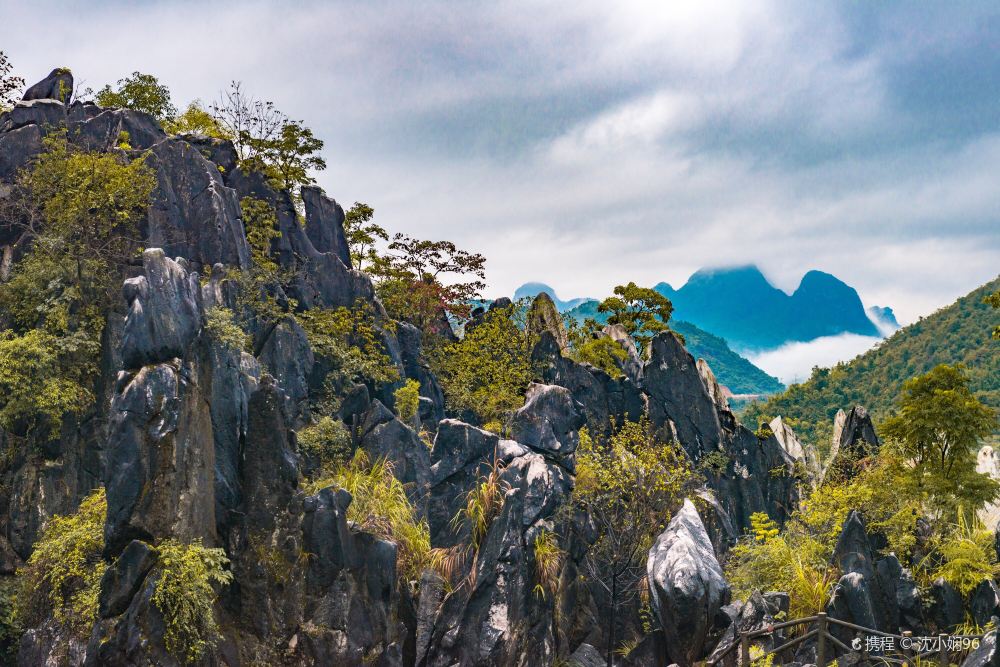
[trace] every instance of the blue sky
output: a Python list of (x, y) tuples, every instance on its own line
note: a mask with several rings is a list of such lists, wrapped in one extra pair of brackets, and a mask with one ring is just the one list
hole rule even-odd
[(696, 268), (754, 262), (779, 286), (790, 291), (810, 267), (833, 273), (858, 289), (867, 304), (892, 305), (902, 321), (912, 321), (997, 275), (1000, 262), (1000, 6), (986, 3), (785, 2), (401, 2), (283, 3), (235, 2), (29, 3), (0, 0), (0, 46), (30, 82), (63, 64), (94, 89), (136, 70), (157, 74), (171, 89), (178, 107), (195, 98), (210, 101), (233, 79), (312, 127), (326, 142), (327, 169), (317, 180), (346, 207), (358, 199), (374, 206), (377, 219), (391, 230), (453, 241), (488, 256), (489, 295), (510, 294), (522, 281), (547, 281), (564, 297), (603, 295), (620, 282), (681, 284)]

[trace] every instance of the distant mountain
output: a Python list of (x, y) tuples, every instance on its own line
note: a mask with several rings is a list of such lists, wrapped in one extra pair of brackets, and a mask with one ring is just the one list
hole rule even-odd
[(744, 422), (755, 426), (760, 419), (780, 416), (792, 426), (801, 440), (824, 448), (829, 445), (833, 419), (838, 409), (848, 409), (856, 404), (864, 405), (877, 421), (888, 415), (898, 399), (903, 381), (928, 371), (938, 364), (964, 364), (970, 379), (970, 386), (980, 399), (995, 408), (1000, 408), (1000, 342), (991, 339), (991, 329), (997, 324), (998, 312), (982, 302), (985, 296), (1000, 289), (1000, 276), (948, 306), (898, 331), (874, 348), (849, 362), (840, 364), (831, 369), (817, 369), (808, 381), (798, 384), (760, 404), (751, 404), (744, 414)]
[(867, 309), (868, 316), (879, 330), (882, 335), (887, 336), (899, 329), (900, 325), (896, 319), (893, 310), (888, 307), (872, 306)]
[(514, 301), (524, 298), (533, 298), (539, 294), (544, 292), (550, 296), (560, 312), (563, 312), (579, 305), (589, 300), (588, 298), (576, 298), (565, 301), (558, 298), (553, 288), (543, 283), (537, 282), (531, 282), (521, 285), (514, 293)]
[(691, 323), (724, 339), (736, 349), (751, 350), (773, 349), (791, 341), (809, 341), (819, 337), (848, 333), (878, 337), (879, 330), (867, 314), (856, 291), (832, 275), (814, 270), (806, 273), (792, 296), (772, 286), (755, 265), (735, 268), (699, 270), (678, 290), (666, 283), (657, 284), (654, 288), (673, 302), (676, 319)]
[[(733, 394), (772, 394), (783, 390), (784, 386), (778, 379), (769, 375), (730, 349), (726, 341), (701, 329), (690, 323), (671, 319), (670, 326), (685, 338), (685, 346), (694, 357), (705, 359), (721, 384), (728, 388)], [(598, 300), (588, 300), (566, 313), (582, 322), (585, 318), (593, 318), (602, 323), (606, 321), (608, 315), (597, 312)]]

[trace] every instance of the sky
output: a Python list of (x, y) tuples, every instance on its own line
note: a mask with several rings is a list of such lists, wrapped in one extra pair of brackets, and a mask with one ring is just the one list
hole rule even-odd
[(210, 103), (233, 80), (309, 126), (324, 140), (328, 167), (316, 181), (346, 207), (364, 200), (389, 231), (451, 241), (487, 256), (488, 296), (508, 295), (524, 281), (545, 281), (563, 298), (606, 295), (619, 282), (682, 284), (698, 268), (756, 263), (775, 285), (792, 292), (807, 269), (823, 269), (857, 288), (866, 305), (890, 305), (904, 324), (929, 313), (997, 275), (1000, 264), (1000, 6), (995, 3), (787, 2), (606, 2), (294, 2), (61, 2), (0, 0), (0, 47), (30, 84), (57, 66), (69, 66), (82, 86), (100, 87), (137, 70), (157, 75), (170, 89), (179, 108), (195, 97)]

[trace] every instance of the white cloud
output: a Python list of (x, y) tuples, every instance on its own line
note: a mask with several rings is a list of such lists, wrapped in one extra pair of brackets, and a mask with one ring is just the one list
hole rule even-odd
[(829, 367), (841, 361), (848, 361), (870, 349), (883, 339), (877, 337), (863, 336), (855, 334), (840, 334), (842, 335), (823, 337), (807, 342), (788, 343), (776, 349), (761, 353), (753, 353), (745, 355), (750, 361), (768, 373), (777, 377), (787, 385), (803, 381), (809, 378), (813, 367)]

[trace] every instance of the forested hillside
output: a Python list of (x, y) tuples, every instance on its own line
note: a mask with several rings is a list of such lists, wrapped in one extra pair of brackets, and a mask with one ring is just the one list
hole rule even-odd
[(999, 277), (950, 305), (900, 330), (868, 352), (847, 363), (842, 363), (830, 369), (815, 369), (808, 381), (790, 387), (783, 393), (749, 406), (742, 417), (745, 423), (755, 425), (761, 420), (780, 415), (792, 426), (801, 440), (827, 448), (832, 431), (832, 421), (837, 411), (858, 404), (867, 407), (877, 421), (887, 416), (900, 392), (903, 383), (910, 378), (926, 372), (938, 364), (965, 364), (973, 392), (985, 403), (1000, 409), (1000, 343), (991, 338), (991, 331), (996, 324), (997, 314), (983, 299), (1000, 288)]

